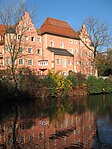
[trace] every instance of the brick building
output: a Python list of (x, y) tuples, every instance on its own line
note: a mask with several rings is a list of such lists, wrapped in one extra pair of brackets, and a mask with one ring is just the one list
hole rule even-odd
[[(56, 71), (61, 70), (64, 75), (68, 75), (69, 71), (78, 72), (80, 72), (86, 75), (91, 75), (93, 70), (92, 66), (93, 52), (91, 45), (91, 41), (85, 26), (83, 25), (80, 31), (76, 32), (75, 32), (67, 22), (59, 20), (52, 18), (47, 18), (40, 28), (41, 29), (36, 29), (33, 24), (29, 15), (27, 11), (25, 13), (21, 20), (17, 24), (12, 27), (8, 27), (8, 28), (4, 25), (0, 24), (0, 70), (7, 69), (7, 67), (11, 65), (12, 58), (11, 56), (14, 50), (18, 54), (15, 58), (15, 64), (17, 68), (29, 68), (33, 73), (38, 74), (47, 74), (48, 69)], [(23, 30), (24, 28), (24, 32), (22, 32)]]

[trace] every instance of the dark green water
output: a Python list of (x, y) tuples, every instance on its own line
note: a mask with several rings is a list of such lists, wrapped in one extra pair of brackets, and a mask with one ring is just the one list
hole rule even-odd
[(90, 148), (99, 149), (112, 149), (112, 94), (108, 95), (104, 95), (88, 96), (89, 97), (84, 96), (68, 98), (60, 99), (48, 99), (44, 101), (39, 100), (30, 102), (22, 102), (18, 104), (10, 103), (0, 103), (0, 149), (58, 149), (73, 149), (71, 148), (80, 149), (92, 149)]

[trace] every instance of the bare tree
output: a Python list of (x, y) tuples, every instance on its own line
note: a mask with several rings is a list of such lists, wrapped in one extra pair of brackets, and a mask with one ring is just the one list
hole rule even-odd
[(86, 18), (84, 22), (84, 23), (86, 27), (91, 40), (91, 46), (89, 46), (85, 43), (87, 42), (83, 42), (89, 49), (93, 51), (94, 56), (93, 61), (93, 66), (95, 70), (95, 63), (97, 52), (102, 50), (105, 47), (111, 46), (109, 45), (112, 43), (112, 39), (110, 33), (109, 34), (110, 26), (110, 25), (101, 21), (100, 19), (92, 17), (91, 15), (90, 17)]
[[(10, 0), (9, 3), (5, 4), (5, 6), (2, 6), (1, 10), (0, 8), (0, 21), (4, 24), (5, 28), (5, 33), (4, 38), (5, 42), (4, 49), (6, 54), (6, 51), (8, 56), (6, 60), (5, 59), (5, 64), (6, 62), (8, 68), (10, 68), (11, 72), (13, 77), (14, 83), (15, 88), (17, 89), (17, 77), (16, 79), (17, 67), (16, 61), (19, 57), (23, 56), (22, 51), (22, 47), (25, 46), (23, 40), (23, 36), (25, 32), (29, 29), (29, 25), (31, 21), (31, 18), (29, 17), (26, 22), (25, 13), (27, 13), (28, 12), (27, 5), (24, 1), (25, 0), (22, 0), (15, 4), (13, 0)], [(33, 14), (33, 10), (31, 13)]]

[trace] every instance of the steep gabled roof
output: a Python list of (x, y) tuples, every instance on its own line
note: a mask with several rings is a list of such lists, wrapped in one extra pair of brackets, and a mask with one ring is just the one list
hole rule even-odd
[(40, 28), (40, 33), (41, 35), (47, 33), (54, 34), (55, 35), (67, 37), (72, 38), (79, 39), (79, 32), (75, 32), (67, 22), (59, 20), (52, 18), (47, 18)]

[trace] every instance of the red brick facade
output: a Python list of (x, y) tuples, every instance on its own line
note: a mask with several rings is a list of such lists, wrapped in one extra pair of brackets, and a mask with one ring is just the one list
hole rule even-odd
[[(92, 74), (92, 67), (93, 51), (89, 49), (92, 48), (90, 47), (91, 41), (88, 34), (85, 26), (83, 25), (81, 30), (77, 32), (74, 31), (67, 22), (66, 22), (51, 18), (47, 18), (41, 27), (37, 30), (31, 20), (28, 13), (26, 12), (22, 19), (16, 26), (16, 33), (18, 37), (22, 34), (21, 33), (20, 29), (24, 21), (24, 25), (28, 23), (28, 28), (24, 33), (21, 40), (21, 44), (20, 47), (22, 48), (22, 52), (16, 60), (17, 69), (18, 68), (29, 68), (36, 74), (47, 74), (48, 69), (56, 71), (61, 70), (64, 75), (68, 75), (69, 71), (71, 70), (74, 72), (80, 72), (86, 75), (88, 75)], [(6, 69), (9, 64), (10, 66), (10, 55), (8, 51), (7, 52), (5, 46), (7, 43), (6, 36), (5, 27), (4, 25), (0, 25), (0, 70)]]

